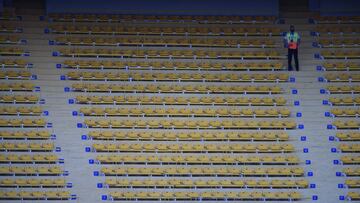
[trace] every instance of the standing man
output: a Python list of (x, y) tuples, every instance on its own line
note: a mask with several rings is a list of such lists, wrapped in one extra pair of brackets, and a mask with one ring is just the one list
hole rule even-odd
[(288, 48), (288, 70), (291, 71), (293, 70), (291, 63), (292, 61), (292, 56), (294, 56), (296, 71), (299, 71), (298, 52), (298, 48), (300, 44), (300, 36), (296, 31), (295, 33), (295, 29), (293, 25), (291, 25), (290, 28), (290, 32), (287, 32), (287, 33), (284, 39), (284, 47)]

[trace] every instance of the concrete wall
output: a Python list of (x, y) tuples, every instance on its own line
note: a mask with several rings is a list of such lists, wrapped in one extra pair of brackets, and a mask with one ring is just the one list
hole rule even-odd
[(46, 0), (46, 7), (47, 13), (106, 13), (151, 14), (181, 14), (185, 15), (189, 14), (206, 15), (278, 15), (279, 1), (277, 0), (254, 0), (250, 1), (244, 0), (239, 0), (235, 1), (231, 0), (225, 0), (221, 1), (215, 0), (200, 0), (196, 1), (188, 0), (175, 0), (177, 1), (159, 0), (152, 1), (144, 0), (123, 1), (109, 0), (104, 0), (100, 1), (92, 0), (79, 0), (75, 1), (69, 0)]

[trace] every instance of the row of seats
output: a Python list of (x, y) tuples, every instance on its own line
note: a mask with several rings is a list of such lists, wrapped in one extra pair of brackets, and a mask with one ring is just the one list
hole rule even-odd
[(0, 26), (0, 33), (22, 33), (22, 28), (16, 27), (15, 25), (9, 24), (3, 24), (3, 22)]
[(21, 40), (18, 36), (8, 35), (1, 35), (0, 38), (0, 44), (16, 44), (21, 42)]
[(47, 123), (46, 122), (44, 119), (40, 118), (38, 119), (0, 119), (0, 127), (45, 127)]
[(355, 94), (359, 94), (360, 92), (360, 87), (359, 85), (347, 86), (349, 85), (335, 86), (331, 85), (326, 87), (327, 91), (331, 94), (351, 94), (351, 93)]
[(360, 193), (358, 192), (348, 192), (346, 196), (346, 198), (352, 201), (359, 201), (360, 199)]
[[(294, 152), (295, 150), (294, 146), (290, 144), (220, 144), (222, 145), (214, 144), (108, 144), (96, 143), (92, 145), (92, 149), (97, 152), (142, 152), (173, 153), (187, 153), (191, 152), (196, 153), (287, 153)], [(20, 147), (14, 144), (15, 148), (10, 148), (13, 146), (4, 146), (7, 144), (9, 145), (9, 143), (8, 143), (0, 144), (0, 149), (4, 149), (9, 151), (19, 149), (25, 149), (29, 148), (34, 149), (39, 149), (37, 148), (32, 148), (31, 144), (26, 146)], [(48, 150), (49, 149), (40, 145), (40, 149)], [(358, 150), (358, 146), (356, 145), (354, 150)], [(20, 144), (25, 145), (24, 142)], [(350, 147), (352, 146), (346, 145)]]
[(9, 142), (3, 142), (1, 143), (0, 144), (0, 151), (33, 151), (31, 152), (40, 151), (54, 151), (55, 149), (55, 147), (53, 143), (49, 143), (27, 142), (15, 142), (17, 143)]
[(0, 115), (35, 115), (33, 116), (37, 115), (37, 116), (42, 114), (43, 112), (43, 111), (42, 107), (38, 106), (26, 107), (28, 106), (16, 106), (18, 107), (11, 106), (3, 106), (1, 107), (0, 108)]
[(35, 89), (35, 84), (31, 83), (23, 82), (17, 82), (13, 83), (0, 83), (0, 91), (34, 91)]
[(4, 179), (0, 179), (0, 187), (44, 187), (66, 187), (66, 183), (65, 179), (60, 178), (52, 179), (46, 178), (46, 179), (24, 178), (15, 178), (17, 179), (11, 178), (6, 178)]
[(321, 24), (335, 24), (339, 23), (340, 24), (355, 23), (359, 23), (360, 19), (360, 16), (316, 16), (312, 19), (314, 19), (316, 23)]
[(0, 191), (0, 200), (68, 200), (72, 199), (72, 197), (69, 191), (42, 191), (44, 190), (38, 191), (13, 191), (9, 190), (11, 191)]
[(0, 56), (21, 56), (25, 53), (24, 49), (23, 49), (19, 47), (0, 47)]
[[(287, 100), (283, 97), (235, 97), (221, 96), (213, 97), (203, 96), (195, 97), (169, 96), (165, 97), (155, 96), (99, 96), (95, 95), (91, 96), (83, 95), (77, 95), (76, 98), (76, 103), (81, 104), (115, 104), (119, 105), (126, 104), (156, 105), (218, 105), (251, 106), (283, 106), (287, 104)], [(0, 96), (0, 102), (6, 99)], [(10, 98), (6, 100), (12, 101), (15, 100)]]
[[(96, 160), (101, 164), (152, 164), (150, 165), (158, 164), (167, 165), (171, 164), (182, 165), (240, 165), (295, 165), (300, 164), (299, 158), (295, 156), (285, 156), (281, 155), (273, 156), (247, 156), (231, 155), (231, 156), (222, 154), (213, 156), (205, 155), (160, 155), (162, 156), (156, 155), (100, 155), (96, 156)], [(216, 168), (212, 169), (216, 171)]]
[(28, 139), (28, 140), (32, 139), (37, 140), (46, 139), (50, 139), (51, 135), (52, 134), (48, 131), (41, 131), (38, 130), (34, 131), (0, 131), (0, 138), (3, 139)]
[[(281, 119), (263, 120), (236, 120), (232, 119), (224, 120), (193, 120), (167, 119), (157, 120), (159, 119), (145, 120), (139, 119), (135, 120), (131, 120), (99, 119), (95, 120), (91, 119), (85, 119), (84, 124), (89, 128), (131, 128), (135, 129), (137, 128), (141, 129), (142, 128), (146, 129), (150, 128), (159, 129), (294, 129), (297, 127), (296, 123), (292, 120)], [(342, 122), (343, 126), (338, 122), (334, 122), (333, 124), (339, 127), (349, 127), (355, 125), (355, 123), (358, 128), (359, 123), (355, 121), (352, 122), (354, 123)], [(7, 125), (11, 125), (9, 120)]]
[(22, 16), (16, 16), (14, 12), (9, 10), (3, 10), (1, 14), (0, 15), (0, 20), (3, 21), (15, 21), (23, 19), (20, 17)]
[[(104, 183), (107, 186), (111, 188), (222, 188), (220, 189), (229, 188), (292, 188), (307, 188), (309, 184), (307, 180), (301, 179), (296, 180), (284, 179), (274, 179), (270, 180), (264, 179), (249, 179), (245, 180), (239, 179), (226, 180), (206, 179), (155, 179), (157, 180), (151, 179), (106, 179)], [(358, 184), (355, 180), (347, 180), (346, 183), (349, 187)]]
[(25, 80), (30, 80), (32, 75), (32, 73), (28, 71), (0, 71), (0, 79), (8, 79)]
[(65, 68), (80, 69), (122, 69), (149, 70), (214, 70), (221, 71), (228, 70), (235, 71), (256, 70), (254, 71), (263, 70), (283, 70), (284, 66), (282, 62), (248, 62), (244, 63), (240, 62), (233, 63), (227, 62), (185, 62), (167, 61), (163, 62), (159, 61), (117, 61), (79, 60), (65, 60), (63, 64)]
[[(289, 117), (291, 113), (288, 108), (280, 108), (259, 109), (245, 108), (241, 109), (237, 108), (179, 108), (116, 108), (84, 107), (83, 107), (78, 111), (85, 116), (124, 116), (128, 117), (135, 116), (172, 116), (187, 117), (191, 116), (200, 117)], [(3, 111), (0, 106), (0, 114), (12, 114), (6, 111), (6, 106)], [(14, 107), (12, 112), (18, 113)], [(20, 114), (23, 114), (22, 111), (19, 111)], [(358, 114), (356, 110), (355, 115)]]
[[(169, 141), (232, 141), (285, 141), (289, 140), (289, 135), (285, 132), (248, 132), (236, 132), (238, 131), (230, 132), (190, 132), (186, 131), (178, 132), (171, 132), (167, 131), (163, 132), (158, 132), (127, 131), (91, 131), (87, 134), (91, 139), (98, 140), (138, 140)], [(360, 137), (360, 134), (355, 134), (359, 137)], [(0, 138), (2, 134), (0, 131)]]
[[(60, 45), (76, 45), (109, 46), (179, 46), (202, 47), (236, 47), (240, 48), (245, 47), (259, 47), (265, 48), (277, 47), (274, 41), (270, 39), (240, 39), (242, 40), (232, 39), (198, 38), (161, 38), (145, 38), (123, 37), (119, 38), (97, 37), (56, 37), (55, 40), (55, 44)], [(0, 37), (0, 44), (2, 41)]]
[(185, 22), (183, 21), (196, 22), (221, 23), (262, 23), (273, 23), (277, 17), (271, 16), (217, 16), (195, 15), (117, 15), (113, 14), (111, 15), (79, 14), (63, 14), (53, 13), (48, 15), (48, 17), (51, 21), (58, 22), (122, 22), (145, 21), (143, 22), (152, 21), (163, 21), (168, 23), (173, 22)]
[(4, 94), (0, 95), (0, 103), (22, 103), (31, 104), (38, 103), (40, 99), (37, 95), (33, 95), (29, 94), (25, 95), (19, 94)]
[(346, 184), (348, 188), (360, 188), (360, 180), (354, 179), (349, 179), (345, 180), (345, 186)]
[(23, 176), (27, 176), (32, 175), (32, 176), (36, 175), (41, 176), (60, 176), (64, 174), (65, 172), (63, 169), (58, 166), (46, 167), (42, 167), (18, 166), (1, 166), (0, 169), (0, 175), (8, 175)]
[[(110, 72), (78, 72), (72, 71), (67, 73), (67, 78), (70, 80), (92, 80), (123, 81), (176, 81), (187, 82), (185, 81), (194, 82), (258, 82), (285, 82), (289, 81), (289, 75), (284, 73), (280, 74), (236, 74), (224, 73), (220, 74), (202, 73), (197, 73), (193, 74), (187, 73), (143, 73), (135, 72), (129, 73), (123, 72), (125, 73), (116, 72), (118, 73)], [(358, 76), (360, 80), (360, 75), (354, 75), (350, 76), (356, 80)], [(0, 73), (0, 79), (1, 77), (1, 71)]]
[(190, 175), (194, 177), (197, 176), (219, 176), (217, 177), (226, 176), (266, 176), (270, 177), (275, 176), (288, 176), (292, 177), (299, 176), (304, 176), (304, 169), (298, 167), (294, 168), (286, 167), (273, 167), (269, 168), (257, 167), (241, 167), (243, 168), (235, 167), (172, 167), (163, 167), (159, 168), (145, 167), (105, 167), (101, 168), (101, 174), (103, 174), (106, 176), (155, 176), (179, 176)]
[(351, 50), (347, 51), (321, 51), (321, 56), (325, 59), (356, 59), (360, 58), (360, 51), (354, 50)]
[(360, 127), (360, 122), (357, 120), (336, 120), (332, 122), (332, 125), (336, 127), (338, 129), (359, 129)]
[(338, 144), (338, 149), (343, 153), (359, 153), (360, 151), (360, 144), (340, 144), (339, 146)]
[(321, 47), (356, 47), (360, 45), (360, 39), (358, 38), (333, 38), (331, 39), (319, 39), (318, 43), (319, 43)]
[(352, 73), (327, 73), (329, 74), (325, 74), (325, 78), (327, 82), (360, 82), (360, 74)]
[(332, 104), (330, 105), (337, 106), (347, 106), (351, 105), (352, 106), (359, 105), (360, 103), (360, 97), (331, 97), (330, 96), (329, 101)]
[[(55, 52), (55, 56), (56, 55), (67, 57), (113, 57), (136, 58), (179, 58), (186, 59), (184, 58), (193, 59), (195, 58), (200, 59), (269, 59), (280, 59), (285, 58), (277, 51), (212, 51), (196, 50), (198, 51), (190, 50), (153, 50), (131, 49), (101, 49), (81, 48), (62, 48), (57, 52)], [(3, 55), (8, 54), (14, 55), (19, 55), (20, 51), (15, 51), (13, 48), (3, 49), (0, 48), (0, 54)], [(360, 55), (355, 51), (344, 54), (345, 55), (351, 54), (355, 57)], [(23, 53), (22, 51), (20, 55)]]
[(327, 71), (355, 71), (360, 70), (360, 64), (355, 62), (326, 62), (323, 64), (323, 68)]
[[(79, 92), (120, 92), (153, 93), (195, 93), (199, 94), (218, 93), (225, 94), (229, 93), (234, 94), (279, 94), (283, 93), (283, 89), (278, 86), (238, 86), (216, 85), (159, 85), (153, 84), (141, 85), (143, 84), (133, 85), (111, 84), (105, 83), (101, 84), (101, 83), (94, 84), (90, 83), (73, 83), (72, 86), (72, 91)], [(1, 83), (0, 85), (0, 91), (1, 89)], [(15, 89), (13, 88), (7, 88), (10, 89)], [(351, 92), (351, 88), (349, 91)]]
[(0, 62), (0, 66), (4, 68), (25, 68), (30, 67), (29, 63), (22, 59), (1, 59)]
[(352, 176), (360, 176), (360, 168), (343, 168), (342, 172), (347, 176), (351, 177)]
[(59, 161), (59, 157), (57, 155), (51, 154), (35, 154), (31, 153), (27, 154), (13, 154), (7, 153), (3, 155), (0, 155), (0, 162), (3, 163), (10, 163), (12, 164), (17, 163), (15, 164), (22, 163), (26, 164), (31, 163), (39, 164), (48, 163), (56, 163)]
[(351, 132), (340, 132), (336, 133), (336, 137), (341, 141), (360, 141), (360, 133), (355, 131), (355, 132), (353, 131), (349, 131)]
[(139, 27), (131, 26), (111, 26), (103, 25), (99, 26), (95, 25), (94, 26), (64, 25), (53, 25), (48, 28), (50, 33), (59, 34), (83, 34), (98, 35), (100, 34), (115, 35), (171, 35), (212, 36), (278, 36), (282, 34), (280, 29), (276, 27), (178, 27), (170, 26), (172, 27), (144, 26)]
[(261, 191), (253, 192), (229, 192), (209, 191), (207, 192), (110, 192), (109, 195), (111, 200), (131, 201), (138, 200), (150, 200), (165, 201), (169, 200), (182, 201), (196, 201), (203, 200), (222, 201), (239, 200), (254, 201), (279, 201), (283, 200), (290, 201), (294, 201), (302, 199), (301, 193), (296, 191), (278, 192), (265, 192)]
[(321, 35), (326, 35), (324, 34), (333, 35), (352, 35), (360, 33), (360, 28), (356, 26), (317, 26), (315, 30), (317, 32)]
[(348, 165), (356, 165), (360, 164), (360, 156), (341, 156), (341, 158), (340, 159), (343, 164)]
[(360, 113), (360, 109), (348, 108), (332, 108), (330, 112), (333, 116), (338, 117), (358, 117)]

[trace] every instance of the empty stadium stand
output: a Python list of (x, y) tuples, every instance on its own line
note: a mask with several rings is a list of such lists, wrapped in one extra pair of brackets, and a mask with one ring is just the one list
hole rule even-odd
[[(148, 202), (355, 202), (360, 200), (360, 132), (360, 109), (359, 16), (321, 16), (311, 13), (294, 13), (300, 16), (280, 18), (270, 15), (173, 15), (50, 13), (45, 15), (1, 13), (0, 21), (0, 202)], [(290, 24), (294, 24), (302, 39), (299, 72), (287, 71), (286, 50), (283, 46), (283, 38)]]

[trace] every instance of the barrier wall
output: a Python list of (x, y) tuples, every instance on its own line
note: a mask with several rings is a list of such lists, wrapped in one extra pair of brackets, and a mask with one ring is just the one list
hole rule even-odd
[(126, 14), (162, 14), (169, 15), (173, 14), (180, 15), (253, 15), (273, 15), (277, 16), (279, 12), (279, 0), (239, 0), (235, 1), (231, 0), (200, 0), (196, 1), (190, 0), (173, 1), (163, 0), (157, 0), (153, 1), (143, 0), (121, 1), (115, 0), (102, 0), (101, 2), (96, 0), (79, 0), (75, 1), (69, 0), (46, 0), (46, 7), (47, 13), (108, 13), (115, 14), (119, 13)]

